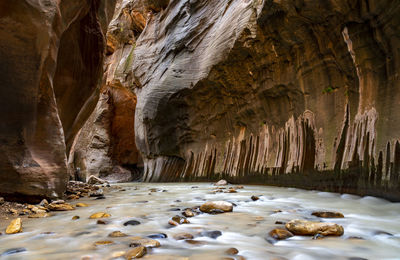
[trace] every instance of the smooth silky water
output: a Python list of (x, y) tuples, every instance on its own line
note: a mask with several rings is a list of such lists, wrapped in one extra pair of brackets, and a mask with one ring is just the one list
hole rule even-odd
[[(27, 248), (25, 252), (2, 257), (4, 259), (80, 259), (84, 256), (90, 256), (94, 259), (110, 259), (113, 252), (129, 250), (130, 237), (110, 238), (108, 234), (117, 230), (125, 233), (132, 237), (163, 233), (168, 235), (168, 239), (158, 239), (162, 246), (151, 250), (143, 259), (221, 259), (226, 249), (234, 247), (247, 259), (294, 259), (298, 260), (319, 259), (400, 259), (400, 203), (393, 203), (374, 197), (362, 197), (350, 195), (286, 188), (246, 185), (236, 193), (209, 193), (216, 187), (203, 183), (131, 183), (119, 184), (125, 191), (114, 190), (106, 194), (107, 200), (88, 198), (78, 200), (90, 205), (86, 208), (78, 208), (74, 211), (60, 212), (49, 218), (24, 220), (23, 233), (0, 236), (0, 254), (10, 248)], [(310, 237), (298, 236), (272, 244), (265, 239), (269, 231), (282, 225), (275, 224), (276, 221), (288, 221), (296, 218), (338, 223), (343, 226), (345, 231), (343, 237), (329, 237), (319, 240), (314, 240)], [(208, 200), (224, 200), (237, 204), (232, 213), (216, 215), (202, 214), (189, 219), (191, 223), (174, 227), (168, 226), (168, 219), (181, 212), (170, 209), (197, 206)], [(317, 210), (339, 211), (345, 215), (345, 219), (320, 219), (310, 214)], [(186, 232), (195, 235), (195, 240), (204, 241), (205, 245), (195, 245), (173, 239), (174, 234)], [(107, 225), (99, 225), (95, 219), (89, 219), (90, 215), (97, 212), (106, 212), (112, 215)], [(215, 239), (197, 236), (203, 230), (219, 230), (223, 235)], [(111, 240), (114, 244), (94, 247), (94, 241)], [(142, 222), (136, 226), (124, 226), (123, 223), (132, 219)], [(261, 196), (259, 201), (253, 201), (249, 198), (253, 195)], [(152, 188), (158, 188), (160, 192), (148, 192)], [(76, 215), (81, 217), (77, 220), (70, 219)], [(274, 213), (275, 209), (283, 212)]]

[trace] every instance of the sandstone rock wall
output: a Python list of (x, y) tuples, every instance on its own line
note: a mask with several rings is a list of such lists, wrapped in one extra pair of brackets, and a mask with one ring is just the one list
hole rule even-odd
[(0, 107), (1, 118), (0, 129), (0, 195), (13, 199), (25, 199), (34, 200), (43, 197), (54, 197), (61, 196), (68, 180), (66, 154), (76, 133), (81, 127), (95, 106), (98, 94), (98, 81), (101, 71), (105, 46), (104, 35), (115, 6), (115, 0), (90, 0), (76, 1), (64, 0), (58, 1), (26, 0), (14, 1), (0, 0), (0, 70), (1, 80), (0, 94), (2, 101)]
[(107, 53), (105, 61), (102, 92), (94, 111), (76, 137), (68, 158), (69, 170), (73, 179), (86, 181), (91, 174), (114, 182), (125, 182), (140, 178), (141, 174), (139, 168), (143, 166), (135, 142), (134, 124), (136, 101), (136, 96), (127, 89), (135, 84), (130, 68), (133, 61), (132, 55), (136, 45), (136, 40), (146, 25), (147, 14), (149, 10), (146, 6), (144, 1), (121, 0), (117, 2), (115, 13), (107, 32)]
[(385, 0), (332, 1), (290, 0), (211, 0), (207, 1), (171, 0), (167, 8), (151, 16), (146, 27), (137, 40), (133, 56), (133, 76), (131, 88), (137, 93), (138, 101), (135, 122), (137, 145), (144, 157), (145, 181), (209, 180), (224, 177), (232, 181), (251, 182), (377, 195), (399, 201), (400, 147), (400, 119), (399, 64), (400, 2)]

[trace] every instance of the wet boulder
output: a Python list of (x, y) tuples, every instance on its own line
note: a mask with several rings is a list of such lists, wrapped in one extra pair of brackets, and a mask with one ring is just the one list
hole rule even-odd
[(219, 210), (225, 212), (231, 212), (233, 209), (233, 204), (228, 202), (222, 201), (210, 201), (205, 203), (200, 207), (200, 211), (207, 213), (209, 213), (213, 211), (214, 210)]
[(21, 218), (17, 218), (11, 221), (11, 222), (6, 229), (6, 234), (13, 234), (22, 232), (22, 222)]
[(294, 219), (285, 224), (286, 229), (287, 229), (295, 235), (300, 235), (313, 236), (317, 234), (319, 234), (325, 236), (339, 236), (343, 235), (344, 231), (343, 227), (337, 224), (333, 223), (316, 222), (310, 221)]

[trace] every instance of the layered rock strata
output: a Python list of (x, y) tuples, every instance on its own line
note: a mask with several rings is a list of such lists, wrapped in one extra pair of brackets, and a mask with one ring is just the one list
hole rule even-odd
[(382, 196), (394, 200), (400, 200), (399, 185), (400, 163), (400, 121), (399, 62), (400, 4), (396, 1), (383, 0), (335, 1), (216, 0), (206, 1), (172, 0), (166, 9), (150, 17), (147, 26), (137, 40), (133, 56), (133, 76), (131, 88), (136, 91), (138, 100), (135, 119), (136, 143), (144, 157), (145, 181), (211, 180), (223, 177), (231, 181), (262, 183)]
[(0, 0), (0, 73), (2, 80), (0, 91), (2, 99), (0, 112), (2, 120), (0, 127), (0, 194), (8, 199), (23, 199), (34, 200), (43, 197), (51, 198), (61, 196), (65, 190), (68, 178), (66, 153), (72, 143), (74, 137), (92, 111), (96, 103), (98, 94), (98, 79), (101, 74), (105, 44), (104, 36), (115, 7), (115, 0), (53, 1), (25, 0), (13, 1)]

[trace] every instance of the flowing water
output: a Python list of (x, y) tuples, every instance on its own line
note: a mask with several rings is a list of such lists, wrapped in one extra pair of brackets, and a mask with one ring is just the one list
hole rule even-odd
[[(84, 256), (90, 256), (94, 259), (110, 259), (113, 252), (129, 250), (130, 237), (109, 238), (108, 234), (117, 230), (133, 236), (145, 236), (162, 232), (169, 236), (165, 239), (158, 239), (162, 247), (151, 249), (144, 259), (208, 259), (223, 259), (225, 250), (234, 246), (239, 250), (239, 254), (247, 259), (293, 259), (297, 260), (322, 259), (400, 259), (400, 203), (393, 203), (373, 197), (361, 197), (350, 195), (286, 188), (246, 185), (236, 193), (209, 193), (214, 189), (213, 185), (201, 183), (169, 183), (163, 184), (132, 183), (119, 185), (126, 190), (115, 189), (106, 194), (107, 200), (97, 200), (90, 198), (78, 200), (91, 205), (86, 208), (78, 208), (73, 211), (61, 212), (52, 217), (44, 219), (30, 219), (25, 221), (23, 233), (0, 236), (0, 254), (11, 248), (25, 248), (26, 251), (1, 257), (3, 259), (80, 259)], [(296, 236), (273, 244), (266, 240), (268, 232), (274, 228), (283, 226), (274, 223), (278, 221), (285, 221), (296, 219), (319, 220), (338, 223), (344, 227), (345, 232), (342, 237), (327, 237), (316, 241), (309, 237)], [(210, 200), (225, 200), (236, 204), (232, 212), (216, 215), (202, 214), (189, 219), (191, 223), (174, 227), (168, 226), (168, 219), (181, 212), (173, 210), (196, 206)], [(326, 210), (339, 211), (346, 216), (342, 219), (320, 219), (311, 215), (314, 210)], [(110, 223), (106, 225), (97, 225), (96, 220), (87, 218), (92, 214), (100, 211), (111, 213)], [(194, 240), (205, 242), (196, 245), (173, 239), (174, 234), (188, 232), (195, 236)], [(223, 234), (215, 239), (198, 235), (205, 230), (219, 230)], [(114, 244), (94, 247), (94, 241), (113, 240)], [(135, 226), (124, 226), (125, 221), (134, 219), (142, 223)], [(251, 195), (261, 196), (258, 201), (251, 201)], [(159, 192), (148, 192), (152, 188), (158, 188)], [(76, 215), (81, 217), (77, 220), (70, 219)]]

